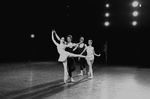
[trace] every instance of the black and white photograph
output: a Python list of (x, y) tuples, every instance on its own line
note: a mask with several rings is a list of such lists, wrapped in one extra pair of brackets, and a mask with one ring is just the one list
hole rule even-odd
[(150, 46), (150, 0), (0, 0), (0, 79), (0, 99), (150, 99)]

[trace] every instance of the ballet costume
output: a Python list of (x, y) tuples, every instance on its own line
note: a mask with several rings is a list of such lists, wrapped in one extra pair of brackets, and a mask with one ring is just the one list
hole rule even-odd
[(86, 59), (89, 60), (94, 60), (94, 52), (93, 54), (94, 47), (90, 46), (89, 46), (87, 48), (87, 55)]
[[(60, 62), (64, 62), (68, 60), (67, 59), (70, 55), (72, 53), (70, 53), (66, 51), (65, 50), (66, 46), (65, 48), (64, 44), (60, 44), (57, 46), (58, 54), (59, 52), (59, 57), (58, 61)], [(64, 83), (66, 83), (68, 78), (67, 66), (66, 68), (64, 67), (65, 68), (64, 75)]]
[[(81, 75), (82, 76), (83, 75), (83, 71), (87, 72), (86, 71), (86, 67), (85, 69), (86, 65), (86, 61), (85, 58), (80, 58), (79, 62), (80, 66), (81, 73), (77, 75)], [(78, 47), (78, 52), (79, 54), (82, 53), (86, 46), (83, 42), (82, 45), (81, 43)], [(86, 52), (85, 52), (81, 55), (86, 55)]]
[(59, 44), (59, 46), (57, 46), (58, 54), (59, 52), (59, 57), (58, 61), (61, 62), (62, 62), (66, 61), (67, 57), (71, 54), (69, 52), (65, 51), (65, 47), (66, 48), (63, 44)]
[[(72, 72), (75, 71), (76, 67), (76, 63), (75, 62), (74, 57), (68, 57), (67, 60), (68, 74), (70, 78), (70, 81), (73, 82), (74, 82), (73, 78), (72, 77)], [(67, 47), (65, 50), (68, 52), (73, 53), (73, 51), (74, 47)], [(72, 45), (72, 43), (68, 43), (68, 45)]]
[[(94, 61), (94, 52), (93, 54), (94, 47), (90, 46), (88, 46), (87, 49), (87, 55), (86, 60), (89, 61)], [(90, 77), (88, 78), (93, 78), (93, 73), (89, 72), (91, 71), (89, 70), (88, 74)], [(92, 65), (92, 64), (91, 63), (91, 65)], [(92, 67), (91, 66), (91, 68), (92, 68)]]

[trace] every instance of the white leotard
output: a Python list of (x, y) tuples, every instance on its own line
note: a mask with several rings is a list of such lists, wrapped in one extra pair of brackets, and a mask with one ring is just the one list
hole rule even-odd
[(90, 60), (94, 60), (94, 47), (90, 46), (87, 46), (87, 50), (86, 48), (87, 54), (87, 58), (86, 59)]
[(57, 46), (57, 50), (60, 55), (58, 61), (62, 62), (65, 61), (70, 54), (69, 52), (65, 51), (66, 46), (65, 48), (64, 44), (60, 44)]

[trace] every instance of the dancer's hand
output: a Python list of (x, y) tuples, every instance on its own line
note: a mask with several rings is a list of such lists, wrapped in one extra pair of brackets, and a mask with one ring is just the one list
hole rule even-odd
[(52, 30), (52, 33), (56, 33), (56, 31), (54, 30)]
[(100, 54), (96, 55), (99, 57), (102, 55)]
[(54, 29), (53, 31), (52, 29), (52, 33), (55, 33)]

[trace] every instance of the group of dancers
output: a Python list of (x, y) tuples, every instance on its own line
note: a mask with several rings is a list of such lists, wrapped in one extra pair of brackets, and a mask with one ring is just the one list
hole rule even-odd
[[(58, 54), (59, 52), (59, 57), (58, 61), (61, 62), (62, 62), (64, 69), (64, 83), (67, 83), (67, 81), (70, 77), (70, 81), (73, 82), (74, 82), (72, 75), (72, 73), (75, 69), (75, 62), (73, 58), (75, 57), (79, 57), (78, 58), (80, 65), (80, 70), (81, 70), (79, 75), (83, 75), (83, 71), (85, 71), (85, 63), (87, 63), (89, 67), (88, 76), (89, 78), (93, 78), (93, 71), (92, 67), (94, 60), (94, 56), (98, 56), (98, 57), (102, 54), (96, 54), (94, 50), (94, 47), (92, 46), (93, 40), (88, 40), (88, 47), (84, 42), (84, 38), (82, 37), (80, 37), (80, 42), (78, 43), (72, 43), (72, 36), (70, 35), (67, 36), (67, 42), (66, 42), (64, 37), (62, 37), (60, 38), (57, 34), (55, 30), (52, 30), (52, 36), (51, 34), (52, 40), (56, 46), (57, 48)], [(77, 50), (78, 48), (78, 54), (74, 54), (74, 51)], [(54, 36), (58, 39), (59, 43), (54, 39)]]

